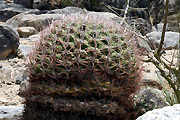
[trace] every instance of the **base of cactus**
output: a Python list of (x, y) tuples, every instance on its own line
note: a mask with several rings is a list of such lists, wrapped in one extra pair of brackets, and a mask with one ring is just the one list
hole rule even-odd
[(25, 120), (47, 120), (57, 120), (55, 119), (62, 120), (123, 120), (133, 120), (133, 113), (134, 113), (132, 109), (124, 108), (125, 107), (119, 105), (115, 102), (110, 101), (106, 100), (96, 100), (92, 101), (84, 100), (83, 102), (76, 99), (70, 98), (53, 98), (49, 96), (44, 96), (43, 98), (39, 96), (33, 96), (35, 97), (31, 97), (27, 100), (26, 98), (26, 104), (22, 119)]
[[(55, 111), (49, 108), (44, 108), (43, 106), (39, 105), (37, 106), (37, 103), (32, 103), (27, 106), (26, 107), (22, 117), (22, 120), (105, 120), (105, 118), (103, 117), (99, 117), (94, 115), (93, 117), (93, 115), (79, 114), (74, 113), (76, 112), (72, 113), (74, 112)], [(36, 107), (34, 107), (35, 105)]]

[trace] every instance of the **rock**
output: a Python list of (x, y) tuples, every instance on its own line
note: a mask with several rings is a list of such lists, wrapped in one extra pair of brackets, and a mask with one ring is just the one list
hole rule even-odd
[[(165, 33), (165, 37), (164, 41), (165, 40), (164, 42), (163, 49), (167, 50), (170, 49), (177, 49), (179, 38), (179, 33), (177, 32), (167, 32)], [(158, 48), (159, 44), (160, 44), (162, 32), (152, 32), (147, 34), (147, 39), (148, 37), (147, 41), (149, 41), (149, 44), (152, 49), (153, 49), (152, 45), (150, 44), (151, 42), (155, 44), (154, 45)]]
[(136, 120), (179, 120), (180, 118), (180, 104), (176, 104), (172, 106), (167, 106), (160, 109), (155, 109), (151, 111), (149, 111), (143, 115), (137, 118)]
[[(164, 96), (164, 95), (163, 91), (153, 88), (149, 87), (145, 87), (145, 86), (141, 88), (135, 98), (135, 108), (138, 112), (137, 111), (137, 116), (141, 115), (148, 111), (158, 108), (161, 108), (165, 106), (168, 106), (168, 102), (167, 104), (166, 99)], [(151, 120), (155, 120), (157, 119), (153, 119)]]
[(38, 34), (34, 34), (36, 35), (32, 35), (28, 37), (29, 40), (34, 41), (38, 41), (40, 39), (40, 35)]
[[(178, 23), (179, 25), (178, 21), (179, 13), (175, 13), (177, 14), (169, 15), (167, 18), (167, 22), (169, 31), (175, 32), (179, 32), (179, 30)], [(164, 22), (164, 19), (161, 21)]]
[(33, 49), (35, 44), (35, 41), (39, 40), (40, 38), (39, 34), (35, 34), (35, 35), (30, 36), (27, 38), (20, 38), (20, 44), (18, 50), (21, 52), (17, 55), (19, 56), (23, 56), (23, 58), (27, 59), (28, 54), (31, 52), (32, 52)]
[[(70, 13), (71, 9), (73, 10), (71, 11), (75, 11), (78, 13), (72, 13), (75, 14), (79, 14), (78, 9), (79, 8), (77, 8), (77, 12), (73, 6), (72, 8), (66, 8), (63, 10), (59, 10), (51, 11), (52, 13), (56, 13), (54, 14), (28, 14), (30, 13), (23, 14), (25, 13), (21, 14), (20, 14), (6, 21), (6, 24), (9, 24), (13, 26), (14, 27), (21, 27), (30, 26), (35, 28), (37, 30), (35, 31), (40, 31), (44, 29), (44, 28), (50, 24), (51, 24), (52, 20), (54, 20), (58, 19), (58, 18), (63, 16), (65, 14)], [(103, 17), (104, 14), (105, 16), (106, 17), (110, 18), (117, 17), (115, 14), (105, 12), (89, 12), (92, 13), (94, 15), (99, 15)], [(56, 14), (57, 13), (58, 13), (57, 11), (64, 14)], [(64, 11), (65, 13), (62, 12)]]
[(142, 77), (141, 81), (145, 86), (149, 86), (157, 89), (162, 90), (162, 86), (161, 83), (162, 80), (164, 86), (167, 88), (169, 85), (166, 81), (167, 80), (165, 80), (161, 77), (160, 77), (161, 79), (161, 81), (160, 81), (156, 73), (157, 70), (158, 72), (158, 69), (151, 63), (143, 63), (144, 69), (143, 73), (144, 75)]
[(0, 78), (1, 82), (3, 82), (5, 84), (9, 84), (9, 85), (17, 83), (18, 84), (19, 84), (23, 81), (27, 79), (28, 75), (27, 67), (24, 66), (28, 63), (24, 60), (23, 60), (16, 58), (12, 58), (14, 59), (9, 59), (5, 61), (5, 60), (0, 62), (1, 67), (0, 70)]
[(28, 80), (23, 81), (20, 85), (19, 90), (20, 95), (22, 95), (27, 92), (25, 91), (29, 88), (29, 84)]
[(24, 69), (20, 70), (19, 71), (19, 72), (15, 77), (16, 82), (14, 83), (18, 84), (22, 84), (20, 83), (27, 79), (29, 75), (28, 72), (27, 68), (25, 67)]
[(18, 15), (15, 16), (20, 16), (30, 14), (40, 15), (41, 14), (46, 14), (48, 12), (46, 11), (41, 11), (37, 9), (29, 9), (29, 10), (22, 13)]
[(14, 105), (22, 105), (24, 103), (24, 99), (23, 98), (19, 96), (19, 89), (21, 82), (27, 79), (28, 75), (25, 74), (28, 74), (27, 69), (25, 66), (27, 63), (27, 61), (22, 59), (14, 58), (13, 59), (3, 60), (0, 61), (0, 95), (0, 106), (5, 105), (5, 106)]
[(73, 13), (82, 12), (82, 9), (77, 7), (67, 7), (62, 9), (58, 9), (52, 10), (47, 12), (47, 14), (69, 14)]
[(2, 105), (7, 103), (8, 101), (7, 102), (6, 98), (0, 97), (0, 106), (2, 106)]
[[(151, 16), (153, 25), (155, 25), (161, 22), (164, 22), (164, 15), (166, 0), (154, 0), (153, 4), (152, 5), (151, 9), (148, 10)], [(170, 31), (176, 32), (180, 31), (179, 30), (177, 26), (178, 25), (177, 22), (178, 24), (177, 19), (179, 17), (175, 17), (175, 19), (176, 20), (172, 20), (172, 18), (174, 19), (174, 14), (178, 14), (179, 10), (180, 12), (180, 6), (179, 8), (180, 1), (178, 0), (169, 0), (169, 5), (168, 18), (167, 22), (168, 21)], [(170, 28), (173, 27), (172, 29)], [(175, 26), (176, 24), (176, 28)]]
[(35, 0), (13, 0), (14, 2), (14, 3), (22, 5), (27, 8), (33, 8), (33, 1)]
[(151, 51), (151, 49), (147, 41), (146, 42), (146, 38), (140, 35), (141, 36), (137, 37), (138, 46), (144, 51), (144, 50), (147, 51)]
[(22, 106), (0, 106), (0, 119), (5, 120), (19, 120), (22, 115), (22, 114), (24, 107)]
[(34, 0), (33, 4), (33, 8), (41, 10), (49, 10), (53, 9), (53, 7), (49, 2), (41, 0)]
[(38, 11), (40, 10), (34, 10), (27, 12), (17, 15), (10, 19), (6, 21), (6, 24), (9, 24), (13, 26), (14, 27), (24, 27), (28, 26), (33, 27), (37, 30), (35, 31), (41, 31), (53, 21), (51, 20), (59, 19), (57, 18), (62, 17), (62, 14), (66, 14), (69, 13), (70, 15), (71, 11), (74, 12), (79, 12), (80, 10), (80, 8), (70, 7), (66, 8), (65, 8), (61, 10), (56, 10), (48, 12), (52, 14), (44, 14), (47, 12), (43, 12), (45, 13)]
[[(163, 30), (164, 23), (160, 23), (154, 26), (152, 27), (154, 27), (154, 31), (152, 32), (156, 31), (157, 32), (162, 32)], [(166, 30), (167, 31), (169, 31), (169, 28), (167, 23)]]
[(30, 10), (26, 8), (21, 5), (15, 4), (8, 5), (6, 4), (0, 4), (0, 15), (1, 13), (0, 21), (3, 21), (4, 22), (9, 19), (16, 15), (24, 12)]
[[(23, 66), (21, 67), (16, 67), (15, 68), (8, 66), (9, 67), (4, 67), (0, 69), (0, 73), (1, 73), (0, 77), (2, 82), (10, 85), (13, 83), (19, 84), (23, 81), (27, 79), (27, 73), (26, 69), (28, 69)], [(15, 66), (15, 64), (11, 64), (13, 65)]]
[(6, 2), (4, 0), (0, 0), (0, 4), (4, 4)]
[(142, 18), (132, 19), (133, 18), (128, 18), (126, 19), (128, 24), (129, 24), (133, 27), (135, 27), (138, 31), (139, 32), (143, 35), (144, 35), (148, 33), (152, 32), (152, 25), (146, 20)]
[(13, 4), (13, 0), (5, 0), (5, 3), (9, 5), (12, 4)]
[[(176, 13), (178, 13), (176, 12), (180, 10), (179, 7), (178, 7), (180, 2), (178, 1), (180, 0), (169, 0), (169, 12), (168, 10), (170, 16), (171, 15)], [(164, 6), (166, 4), (166, 0), (164, 0)]]
[(39, 15), (31, 14), (26, 14), (28, 15), (15, 16), (12, 18), (6, 21), (6, 24), (9, 24), (15, 27), (23, 27), (28, 26), (33, 27), (37, 30), (35, 31), (41, 31), (52, 22), (52, 20), (58, 19), (58, 18), (63, 16), (60, 14), (56, 15), (58, 14), (43, 14)]
[(0, 59), (4, 59), (8, 56), (12, 56), (16, 55), (17, 50), (19, 45), (19, 36), (17, 32), (11, 27), (6, 25), (0, 25)]
[(4, 106), (15, 105), (22, 105), (24, 103), (24, 99), (23, 98), (19, 96), (19, 89), (20, 85), (14, 84), (9, 85), (7, 84), (2, 83), (1, 82), (2, 86), (0, 89), (0, 97), (1, 95), (0, 99), (1, 103), (0, 101), (0, 106), (6, 105)]
[(5, 22), (0, 22), (0, 25), (5, 25)]
[(35, 34), (36, 32), (36, 31), (34, 27), (20, 27), (17, 29), (17, 33), (18, 32), (20, 37), (22, 38), (26, 38), (30, 36), (31, 35)]

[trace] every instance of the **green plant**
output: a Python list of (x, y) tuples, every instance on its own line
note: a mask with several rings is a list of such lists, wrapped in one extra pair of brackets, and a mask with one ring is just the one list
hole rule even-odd
[[(152, 57), (148, 53), (148, 57), (151, 58), (145, 62), (151, 62), (159, 69), (161, 76), (165, 78), (167, 81), (169, 85), (173, 90), (175, 95), (175, 100), (177, 97), (177, 102), (180, 103), (180, 66), (174, 67), (172, 67), (172, 62), (174, 61), (171, 61), (171, 64), (167, 64), (166, 60), (164, 60), (161, 53), (162, 51), (162, 47), (164, 43), (164, 39), (165, 35), (167, 22), (168, 12), (168, 6), (169, 0), (166, 0), (166, 6), (164, 19), (164, 23), (161, 39), (159, 47), (155, 52)], [(167, 70), (169, 71), (168, 74), (164, 71)], [(179, 63), (179, 60), (178, 61)]]
[(156, 70), (156, 73), (160, 81), (161, 85), (163, 88), (164, 95), (166, 99), (166, 100), (168, 103), (168, 104), (172, 106), (173, 105), (178, 103), (177, 97), (176, 96), (174, 92), (170, 93), (169, 94), (168, 90), (164, 85), (161, 78), (160, 77), (160, 76), (157, 72)]
[(24, 94), (26, 101), (26, 112), (29, 111), (27, 115), (31, 115), (31, 109), (35, 109), (40, 108), (54, 111), (58, 111), (64, 114), (72, 113), (77, 115), (78, 119), (82, 119), (81, 116), (89, 116), (95, 119), (132, 119), (135, 111), (133, 109), (133, 95), (139, 87), (139, 81), (141, 77), (141, 73), (142, 67), (140, 67), (140, 50), (137, 48), (136, 39), (131, 30), (126, 29), (115, 21), (102, 17), (88, 13), (76, 14), (68, 16), (64, 16), (58, 20), (53, 22), (52, 24), (41, 33), (41, 38), (34, 51), (30, 56), (29, 68), (31, 73), (29, 83), (30, 81), (30, 86), (26, 94)]

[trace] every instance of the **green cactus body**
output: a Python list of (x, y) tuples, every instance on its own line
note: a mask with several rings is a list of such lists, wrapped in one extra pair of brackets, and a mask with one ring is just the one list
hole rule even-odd
[[(136, 46), (135, 39), (132, 32), (130, 30), (126, 30), (116, 22), (112, 20), (95, 16), (89, 13), (77, 14), (63, 17), (53, 23), (41, 33), (41, 39), (34, 52), (30, 57), (30, 62), (29, 64), (31, 73), (30, 80), (31, 85), (29, 92), (33, 93), (32, 96), (45, 95), (53, 98), (58, 96), (60, 98), (69, 98), (85, 102), (85, 100), (103, 100), (113, 102), (117, 102), (118, 106), (124, 106), (124, 110), (130, 109), (129, 105), (132, 103), (131, 96), (137, 89), (140, 76), (139, 57), (139, 51)], [(98, 112), (96, 108), (95, 111), (91, 111), (90, 113), (95, 113), (99, 116), (104, 115), (108, 115), (105, 111)], [(120, 107), (118, 107), (114, 112), (110, 111), (109, 113), (119, 116), (123, 114), (117, 111)], [(56, 109), (62, 111), (66, 111), (61, 109), (61, 104)], [(75, 109), (71, 109), (72, 112)]]

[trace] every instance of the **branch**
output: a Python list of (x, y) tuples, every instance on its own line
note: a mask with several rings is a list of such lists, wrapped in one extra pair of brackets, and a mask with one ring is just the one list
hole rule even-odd
[(121, 26), (124, 22), (126, 18), (126, 15), (128, 11), (129, 7), (129, 0), (127, 0), (127, 5), (125, 11), (124, 16), (121, 22), (120, 23)]
[(162, 49), (162, 45), (163, 47), (165, 35), (167, 22), (168, 10), (168, 6), (169, 0), (166, 0), (166, 7), (164, 19), (163, 31), (162, 34), (159, 48), (158, 49), (156, 54), (156, 58), (159, 59), (161, 55), (160, 54), (160, 53)]

